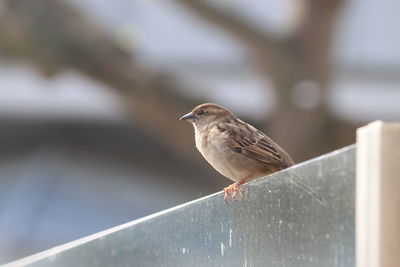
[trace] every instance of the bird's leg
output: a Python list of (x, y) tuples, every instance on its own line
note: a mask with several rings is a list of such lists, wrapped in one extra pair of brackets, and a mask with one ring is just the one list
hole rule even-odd
[(240, 185), (239, 183), (235, 183), (236, 186), (235, 187), (232, 194), (232, 199), (235, 200), (237, 199), (237, 195), (240, 195), (241, 198), (242, 196), (243, 195), (241, 190), (240, 189)]
[(224, 191), (224, 199), (227, 204), (229, 204), (229, 203), (228, 199), (229, 201), (229, 196), (230, 186), (227, 187), (223, 189)]
[(224, 201), (228, 203), (230, 193), (232, 193), (232, 199), (236, 200), (237, 196), (237, 194), (242, 195), (241, 191), (239, 189), (241, 185), (247, 182), (249, 178), (244, 178), (236, 182), (225, 188), (224, 189)]
[(248, 182), (249, 178), (244, 178), (240, 180), (235, 183), (236, 185), (233, 192), (232, 197), (232, 198), (236, 200), (236, 197), (239, 192), (240, 197), (241, 195), (242, 197), (242, 191), (239, 190), (240, 186), (245, 183)]
[(224, 189), (224, 199), (226, 203), (229, 203), (229, 197), (230, 193), (235, 193), (233, 192), (237, 191), (237, 184), (236, 182), (232, 184), (225, 188)]

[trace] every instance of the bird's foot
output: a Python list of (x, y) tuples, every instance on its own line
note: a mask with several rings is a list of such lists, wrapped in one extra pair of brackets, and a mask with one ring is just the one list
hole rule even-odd
[(236, 200), (238, 195), (242, 196), (242, 192), (239, 190), (241, 185), (242, 184), (237, 182), (233, 184), (232, 184), (224, 189), (224, 199), (226, 203), (229, 203), (229, 198), (231, 193), (232, 195), (232, 199), (235, 200)]

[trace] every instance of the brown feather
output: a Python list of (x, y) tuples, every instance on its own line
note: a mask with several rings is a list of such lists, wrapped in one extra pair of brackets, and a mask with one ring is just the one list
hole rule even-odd
[(226, 108), (211, 103), (207, 103), (198, 106), (192, 110), (193, 118), (192, 122), (195, 130), (195, 134), (196, 146), (208, 162), (219, 172), (225, 176), (235, 181), (248, 181), (281, 170), (294, 164), (293, 160), (290, 157), (283, 149), (262, 132), (254, 127), (244, 122)]
[[(286, 167), (291, 163), (284, 163), (281, 154), (274, 148), (274, 144), (270, 142), (273, 141), (268, 138), (262, 132), (262, 134), (253, 127), (255, 131), (240, 131), (239, 125), (223, 123), (225, 125), (219, 127), (228, 129), (229, 134), (232, 140), (229, 145), (234, 151), (242, 154), (248, 157), (265, 163), (274, 164)], [(241, 135), (233, 133), (237, 133), (241, 132)], [(251, 125), (246, 127), (252, 127)]]

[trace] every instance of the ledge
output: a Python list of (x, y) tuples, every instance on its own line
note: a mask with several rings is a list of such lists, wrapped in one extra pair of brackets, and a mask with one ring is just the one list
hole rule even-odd
[(258, 179), (243, 186), (243, 198), (227, 205), (221, 192), (139, 219), (10, 263), (3, 266), (236, 266), (319, 266), (354, 266), (355, 262), (355, 210), (355, 146), (351, 146), (303, 163), (267, 177)]

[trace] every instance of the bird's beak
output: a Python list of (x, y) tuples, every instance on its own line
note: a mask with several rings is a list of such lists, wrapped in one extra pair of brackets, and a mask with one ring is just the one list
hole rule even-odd
[(180, 120), (186, 121), (189, 122), (194, 122), (194, 118), (195, 118), (193, 114), (194, 113), (189, 113), (185, 115), (180, 118)]

